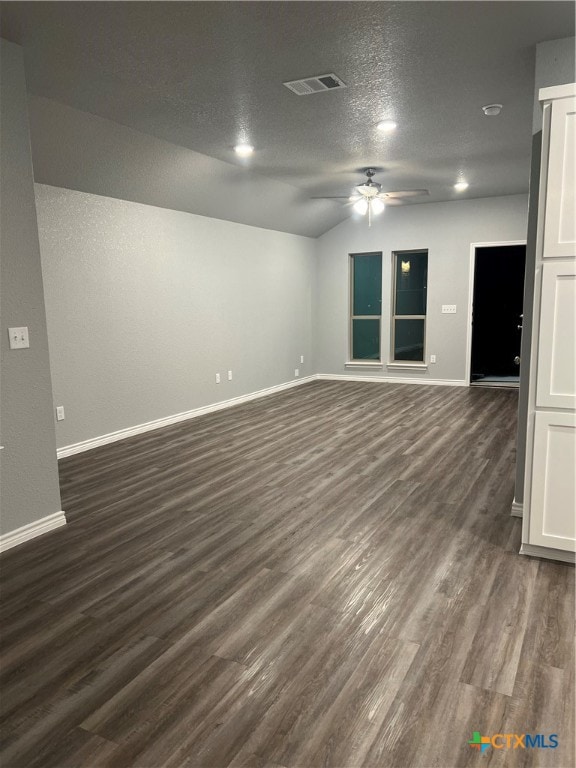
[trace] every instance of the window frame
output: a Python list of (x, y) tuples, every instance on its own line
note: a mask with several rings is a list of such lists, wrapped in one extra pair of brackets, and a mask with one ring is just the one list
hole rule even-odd
[[(383, 251), (371, 251), (369, 252), (349, 253), (349, 303), (348, 314), (349, 318), (348, 329), (348, 360), (350, 364), (361, 366), (382, 366), (382, 300), (383, 292)], [(380, 315), (354, 315), (354, 258), (365, 256), (379, 256), (381, 260), (380, 310)], [(379, 324), (379, 355), (377, 359), (353, 358), (353, 320), (378, 320)]]
[[(390, 361), (389, 365), (401, 367), (425, 367), (427, 358), (427, 322), (428, 300), (428, 284), (429, 252), (429, 248), (415, 248), (392, 251), (392, 274), (391, 285), (392, 289), (391, 306), (391, 334)], [(398, 259), (407, 254), (425, 254), (427, 259), (426, 266), (426, 312), (422, 315), (396, 315), (396, 309), (397, 279), (397, 267)], [(398, 319), (411, 320), (423, 320), (424, 325), (423, 342), (423, 349), (422, 360), (416, 360), (396, 359), (395, 354), (395, 348), (396, 322)]]

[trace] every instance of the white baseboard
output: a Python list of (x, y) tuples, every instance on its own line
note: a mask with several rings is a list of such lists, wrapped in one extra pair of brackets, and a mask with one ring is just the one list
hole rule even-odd
[(385, 383), (429, 385), (440, 386), (467, 387), (470, 385), (464, 380), (441, 380), (425, 378), (406, 378), (386, 376), (352, 375), (347, 374), (343, 375), (339, 374), (317, 374), (316, 378), (322, 380), (333, 380), (352, 381), (359, 382), (364, 381), (376, 383)]
[(573, 564), (576, 562), (576, 553), (540, 546), (523, 543), (520, 549), (520, 554), (525, 555), (544, 558)]
[(521, 518), (523, 517), (523, 503), (516, 502), (514, 499), (511, 506), (511, 516)]
[(70, 456), (137, 435), (224, 409), (276, 393), (307, 383), (316, 379), (316, 375), (311, 375), (233, 398), (141, 424), (134, 426), (59, 448), (57, 452), (58, 459)]
[(57, 528), (66, 525), (67, 522), (64, 511), (59, 511), (0, 536), (0, 553)]
[(58, 459), (67, 457), (140, 434), (204, 415), (283, 391), (318, 379), (323, 380), (363, 381), (383, 383), (414, 384), (453, 386), (469, 386), (465, 380), (443, 380), (355, 375), (321, 374), (312, 375), (260, 390), (234, 398), (130, 427), (73, 444), (59, 448), (57, 452)]

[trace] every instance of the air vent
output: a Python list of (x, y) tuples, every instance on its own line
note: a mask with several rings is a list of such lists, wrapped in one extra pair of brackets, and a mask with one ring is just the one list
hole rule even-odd
[(329, 74), (292, 81), (282, 83), (294, 93), (299, 96), (307, 95), (332, 90), (347, 88), (346, 84), (333, 73)]

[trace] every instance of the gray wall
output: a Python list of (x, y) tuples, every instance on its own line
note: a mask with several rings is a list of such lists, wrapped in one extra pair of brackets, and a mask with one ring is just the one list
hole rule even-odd
[(540, 43), (536, 46), (535, 85), (533, 116), (533, 135), (542, 129), (542, 111), (538, 99), (538, 93), (541, 88), (575, 82), (576, 76), (575, 70), (576, 62), (575, 48), (576, 41), (574, 37), (552, 40)]
[[(465, 379), (467, 350), (470, 248), (471, 243), (522, 240), (526, 238), (527, 196), (521, 195), (389, 208), (368, 227), (365, 219), (349, 219), (318, 239), (316, 322), (316, 353), (317, 369), (321, 373), (437, 379), (461, 381)], [(386, 368), (376, 369), (344, 368), (348, 357), (348, 320), (349, 302), (348, 283), (348, 253), (375, 251), (383, 251), (383, 300), (382, 341), (383, 361), (387, 362), (390, 343), (391, 257), (392, 250), (429, 249), (427, 335), (427, 354), (437, 355), (437, 363), (428, 366), (428, 371), (392, 371)], [(457, 304), (457, 315), (441, 314), (441, 304)]]
[[(1, 148), (0, 181), (1, 185), (0, 300), (1, 320), (0, 443), (6, 448), (0, 453), (1, 473), (0, 481), (1, 503), (0, 530), (3, 534), (59, 511), (60, 505), (51, 386), (42, 278), (38, 239), (22, 55), (19, 47), (2, 40), (0, 44), (2, 69), (0, 103), (1, 121)], [(30, 348), (23, 350), (9, 350), (7, 329), (14, 326), (29, 326)]]
[(538, 222), (538, 202), (542, 141), (542, 130), (533, 135), (530, 183), (525, 274), (521, 349), (520, 383), (518, 409), (517, 446), (515, 488), (514, 501), (519, 504), (523, 504), (526, 453), (529, 389), (529, 379), (532, 339), (533, 304), (535, 277), (537, 228)]
[[(315, 371), (312, 359), (312, 295), (314, 288), (314, 240), (309, 238), (38, 184), (36, 190), (55, 405), (65, 406), (66, 420), (57, 423), (57, 442), (60, 447), (293, 380), (296, 367), (302, 377)], [(221, 373), (222, 383), (215, 384), (215, 372)], [(226, 380), (227, 370), (233, 370), (233, 381)]]

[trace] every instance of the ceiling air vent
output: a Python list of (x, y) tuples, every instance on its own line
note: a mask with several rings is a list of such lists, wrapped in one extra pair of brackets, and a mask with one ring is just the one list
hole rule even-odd
[(283, 83), (286, 87), (299, 96), (307, 95), (332, 90), (346, 88), (346, 84), (333, 73)]

